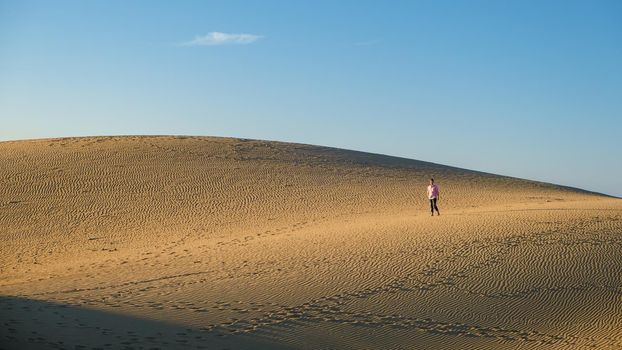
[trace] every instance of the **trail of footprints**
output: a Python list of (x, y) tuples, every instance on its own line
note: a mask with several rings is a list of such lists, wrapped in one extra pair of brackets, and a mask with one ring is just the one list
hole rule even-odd
[[(465, 279), (469, 277), (469, 271), (497, 266), (512, 248), (525, 244), (546, 245), (562, 244), (566, 245), (579, 244), (601, 245), (605, 244), (622, 246), (622, 238), (618, 235), (604, 238), (594, 234), (589, 238), (578, 238), (564, 237), (563, 232), (572, 232), (578, 229), (586, 229), (591, 223), (580, 220), (568, 226), (535, 233), (498, 238), (491, 240), (471, 241), (458, 246), (446, 257), (435, 261), (421, 270), (396, 277), (386, 284), (319, 298), (296, 306), (283, 306), (260, 317), (245, 319), (238, 319), (225, 323), (207, 326), (204, 330), (234, 334), (252, 332), (269, 327), (275, 327), (283, 323), (320, 321), (341, 323), (369, 327), (385, 327), (415, 329), (432, 333), (494, 338), (508, 341), (512, 340), (531, 341), (541, 344), (594, 345), (594, 339), (582, 339), (567, 335), (544, 334), (534, 330), (528, 331), (443, 322), (437, 320), (408, 317), (400, 315), (383, 315), (368, 313), (354, 313), (346, 311), (342, 307), (347, 301), (357, 298), (366, 298), (383, 293), (418, 290), (423, 291), (444, 287), (455, 288), (455, 279)], [(531, 294), (567, 290), (583, 291), (593, 289), (603, 289), (622, 294), (622, 286), (588, 283), (589, 284), (548, 287), (533, 287), (526, 290), (511, 292), (481, 293), (469, 291), (466, 292), (492, 298), (508, 297), (513, 298), (527, 297)], [(471, 259), (474, 251), (479, 252), (483, 259), (465, 265), (460, 269), (454, 271), (441, 267), (447, 263), (462, 259)], [(490, 254), (481, 252), (490, 249)]]
[[(540, 232), (514, 235), (491, 239), (474, 240), (443, 247), (431, 247), (447, 254), (420, 269), (414, 269), (392, 279), (381, 285), (320, 297), (295, 306), (270, 303), (223, 302), (197, 303), (169, 300), (137, 302), (123, 299), (138, 292), (149, 290), (149, 286), (140, 287), (135, 283), (129, 282), (120, 286), (128, 288), (117, 291), (106, 298), (75, 295), (56, 299), (70, 305), (105, 305), (109, 307), (127, 306), (160, 310), (183, 310), (208, 314), (214, 310), (225, 311), (237, 316), (226, 322), (204, 325), (197, 334), (225, 337), (242, 334), (261, 334), (271, 329), (277, 329), (287, 324), (326, 322), (364, 327), (384, 327), (416, 330), (437, 334), (456, 335), (496, 339), (504, 341), (527, 341), (539, 344), (590, 345), (595, 341), (571, 336), (542, 333), (535, 330), (528, 331), (498, 327), (484, 327), (473, 324), (452, 323), (426, 318), (411, 317), (397, 314), (387, 315), (369, 312), (351, 312), (344, 309), (344, 305), (350, 300), (366, 298), (385, 293), (417, 291), (423, 292), (438, 288), (445, 288), (490, 298), (525, 298), (532, 294), (556, 292), (566, 290), (584, 291), (602, 288), (622, 295), (622, 286), (589, 283), (578, 285), (565, 285), (549, 287), (538, 286), (510, 292), (482, 292), (465, 289), (456, 285), (457, 280), (468, 279), (471, 272), (497, 266), (513, 248), (528, 244), (541, 245), (616, 245), (622, 247), (622, 236), (604, 234), (591, 225), (599, 219), (588, 220), (579, 220)], [(179, 287), (189, 284), (206, 282), (207, 280), (197, 279), (180, 282), (175, 279), (193, 277), (189, 276), (174, 276), (171, 283), (158, 288)], [(592, 235), (576, 237), (564, 235), (564, 232), (587, 232), (588, 227)], [(10, 320), (5, 326), (10, 332), (6, 337), (11, 340), (16, 336)], [(72, 291), (68, 294), (100, 290), (99, 288)], [(34, 335), (28, 338), (35, 342), (43, 340)], [(139, 343), (139, 338), (130, 338), (130, 344)], [(459, 263), (462, 259), (470, 263)], [(461, 268), (453, 268), (454, 264)], [(110, 334), (110, 330), (103, 330)]]

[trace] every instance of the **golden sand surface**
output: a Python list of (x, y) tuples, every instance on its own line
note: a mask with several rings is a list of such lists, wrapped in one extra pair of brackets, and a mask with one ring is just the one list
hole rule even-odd
[[(622, 348), (622, 200), (585, 191), (396, 157), (310, 145), (218, 137), (124, 136), (48, 139), (0, 142), (0, 349), (611, 349)], [(426, 191), (428, 177), (434, 177), (441, 188), (440, 216), (430, 217)]]

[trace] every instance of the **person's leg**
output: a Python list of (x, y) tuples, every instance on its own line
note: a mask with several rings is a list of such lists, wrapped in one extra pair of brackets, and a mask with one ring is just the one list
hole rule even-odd
[(431, 214), (433, 217), (434, 211), (434, 204), (435, 206), (434, 201), (435, 201), (434, 199), (430, 199)]
[(437, 213), (437, 215), (440, 215), (439, 208), (438, 210), (437, 204), (437, 200), (435, 197), (434, 202), (434, 207)]

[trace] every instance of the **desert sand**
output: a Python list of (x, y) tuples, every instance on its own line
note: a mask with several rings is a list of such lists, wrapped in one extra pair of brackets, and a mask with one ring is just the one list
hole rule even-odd
[[(396, 157), (310, 145), (218, 137), (128, 136), (49, 139), (0, 142), (0, 349), (557, 349), (622, 349), (622, 200), (581, 190)], [(430, 217), (425, 190), (431, 175), (441, 187), (440, 216)]]

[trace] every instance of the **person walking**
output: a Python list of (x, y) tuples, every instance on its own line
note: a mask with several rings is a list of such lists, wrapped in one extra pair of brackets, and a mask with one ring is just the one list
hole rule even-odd
[(427, 188), (427, 192), (430, 203), (431, 211), (431, 215), (434, 216), (434, 211), (435, 209), (437, 213), (440, 217), (440, 213), (439, 210), (437, 206), (437, 202), (440, 198), (440, 196), (439, 187), (434, 183), (434, 179), (430, 178), (429, 185)]

